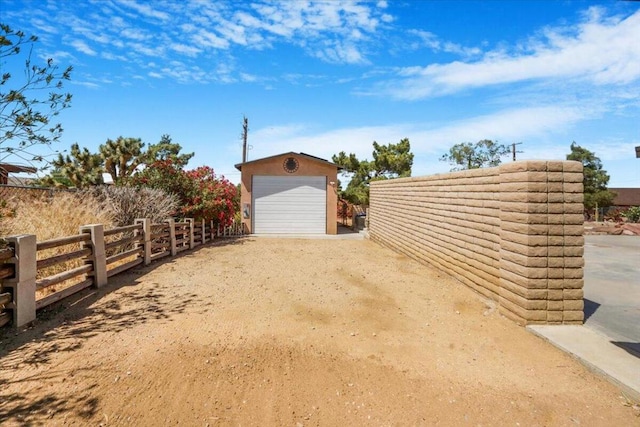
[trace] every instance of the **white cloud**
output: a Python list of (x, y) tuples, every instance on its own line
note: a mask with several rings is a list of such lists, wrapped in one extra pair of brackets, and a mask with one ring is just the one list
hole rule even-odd
[(151, 39), (151, 36), (144, 31), (136, 28), (126, 28), (119, 32), (120, 36), (129, 39), (139, 41), (143, 41)]
[(196, 57), (198, 53), (202, 50), (196, 47), (183, 44), (179, 43), (175, 43), (170, 45), (170, 49), (171, 49), (179, 53), (192, 57)]
[(220, 37), (213, 32), (202, 29), (194, 36), (193, 35), (193, 39), (196, 44), (203, 47), (209, 47), (219, 49), (227, 49), (230, 45), (229, 41)]
[(47, 33), (53, 34), (57, 34), (58, 33), (58, 29), (56, 27), (42, 19), (36, 18), (31, 21), (31, 23), (38, 29)]
[[(627, 84), (640, 78), (640, 11), (625, 19), (617, 18), (604, 19), (592, 10), (588, 20), (572, 28), (549, 28), (544, 31), (542, 38), (530, 41), (529, 46), (521, 48), (529, 53), (516, 52), (512, 54), (502, 51), (489, 51), (480, 62), (463, 62), (457, 61), (445, 64), (434, 64), (423, 67), (409, 67), (398, 70), (398, 75), (403, 78), (382, 85), (384, 92), (400, 99), (418, 99), (452, 93), (471, 88), (541, 79), (571, 79), (590, 82), (597, 85), (610, 84)], [(423, 33), (423, 42), (434, 48), (457, 50), (456, 46), (442, 46), (438, 40), (429, 33)]]
[(128, 45), (133, 51), (143, 55), (148, 56), (158, 57), (163, 56), (164, 52), (164, 48), (161, 46), (150, 46), (140, 43), (129, 43)]
[(97, 54), (87, 43), (81, 40), (74, 40), (70, 42), (70, 45), (76, 49), (78, 51), (87, 55), (94, 56)]
[[(260, 141), (259, 145), (255, 143), (252, 155), (255, 159), (289, 151), (306, 152), (328, 159), (334, 154), (343, 151), (355, 153), (358, 157), (371, 159), (373, 141), (383, 144), (399, 142), (402, 138), (409, 138), (413, 153), (422, 159), (430, 158), (436, 160), (452, 146), (461, 142), (475, 142), (482, 139), (492, 139), (504, 144), (523, 141), (527, 142), (544, 140), (547, 136), (566, 131), (580, 121), (589, 118), (577, 109), (565, 106), (547, 106), (499, 111), (495, 113), (456, 121), (444, 124), (423, 123), (419, 124), (406, 123), (338, 129), (327, 131), (315, 131), (310, 125), (292, 124), (261, 129), (251, 133), (251, 140)], [(566, 146), (555, 150), (545, 146), (538, 149), (530, 144), (526, 146), (528, 158), (547, 158), (562, 159), (565, 153)], [(447, 164), (438, 171), (448, 171)]]
[(372, 144), (374, 140), (381, 143), (398, 142), (402, 137), (396, 138), (399, 134), (404, 134), (408, 128), (404, 125), (376, 126), (370, 126), (354, 128), (337, 129), (324, 132), (316, 132), (309, 125), (299, 124), (292, 124), (281, 126), (275, 126), (255, 131), (250, 134), (250, 140), (261, 142), (255, 145), (252, 154), (252, 158), (259, 158), (290, 151), (299, 152), (304, 152), (328, 159), (334, 154), (343, 151), (353, 152), (363, 158), (371, 158)]
[(314, 56), (327, 62), (334, 63), (362, 64), (368, 62), (354, 43), (334, 41), (331, 46), (325, 47), (315, 52)]
[[(376, 2), (343, 0), (329, 1), (281, 1), (259, 0), (244, 3), (227, 1), (205, 2), (196, 0), (180, 2), (166, 1), (113, 0), (105, 1), (50, 3), (56, 7), (34, 11), (29, 23), (44, 33), (66, 34), (77, 50), (89, 55), (99, 55), (104, 59), (126, 61), (128, 67), (143, 66), (142, 56), (160, 57), (168, 61), (175, 53), (192, 58), (192, 65), (202, 65), (204, 59), (210, 69), (216, 67), (210, 62), (212, 57), (218, 60), (216, 51), (225, 50), (228, 58), (235, 61), (242, 55), (241, 49), (265, 51), (283, 46), (296, 49), (310, 57), (334, 64), (368, 64), (373, 44), (379, 42), (380, 30), (394, 19), (388, 12), (386, 2)], [(235, 73), (211, 77), (221, 82), (237, 81), (243, 78)], [(247, 74), (256, 74), (263, 71), (248, 70)], [(145, 74), (144, 67), (137, 72)]]
[(242, 73), (241, 71), (240, 76), (241, 80), (245, 82), (254, 82), (258, 81), (258, 77), (254, 75), (246, 73)]
[(91, 89), (95, 89), (100, 87), (99, 84), (93, 82), (83, 81), (72, 81), (71, 84), (76, 85), (83, 86)]
[(133, 0), (121, 0), (119, 3), (130, 8), (134, 10), (144, 16), (152, 18), (161, 20), (162, 21), (166, 21), (170, 19), (170, 15), (166, 12), (160, 11), (154, 9), (150, 6), (146, 4), (140, 4)]
[(497, 140), (502, 143), (508, 143), (537, 138), (569, 128), (582, 120), (589, 118), (585, 112), (575, 107), (567, 106), (541, 106), (499, 111), (495, 113), (457, 121), (449, 124), (419, 131), (414, 133), (419, 141), (417, 149), (427, 152), (439, 151), (460, 142), (474, 142), (484, 139)]
[(46, 61), (50, 58), (53, 58), (55, 62), (62, 62), (62, 60), (66, 60), (67, 61), (71, 60), (75, 61), (75, 57), (70, 53), (66, 51), (54, 51), (56, 52), (48, 53), (44, 53), (38, 56), (41, 60)]

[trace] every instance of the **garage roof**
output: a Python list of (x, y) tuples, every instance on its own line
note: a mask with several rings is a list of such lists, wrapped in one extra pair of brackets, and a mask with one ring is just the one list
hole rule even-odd
[(334, 163), (333, 163), (321, 158), (304, 153), (288, 152), (289, 153), (284, 153), (276, 155), (258, 159), (242, 163), (236, 164), (235, 168), (241, 171), (243, 165), (255, 163), (274, 158), (284, 156), (291, 155), (295, 155), (300, 157), (304, 157), (310, 160), (329, 165), (337, 168), (338, 170), (342, 170), (343, 168)]

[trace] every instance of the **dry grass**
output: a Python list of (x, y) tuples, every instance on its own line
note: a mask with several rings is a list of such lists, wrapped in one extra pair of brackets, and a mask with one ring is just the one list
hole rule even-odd
[[(104, 224), (106, 228), (111, 228), (114, 216), (92, 197), (86, 194), (66, 193), (58, 193), (52, 198), (31, 198), (27, 200), (13, 199), (6, 201), (14, 210), (12, 217), (6, 217), (1, 220), (0, 229), (5, 235), (28, 234), (35, 234), (38, 242), (78, 234), (81, 226), (96, 223)], [(83, 260), (74, 260), (39, 270), (37, 278), (47, 277), (82, 265)], [(80, 249), (80, 244), (71, 244), (38, 252), (37, 259), (43, 259)], [(81, 277), (42, 290), (38, 292), (37, 298), (81, 281)]]
[(2, 229), (9, 234), (35, 234), (38, 242), (51, 239), (78, 234), (81, 226), (89, 224), (101, 223), (108, 227), (112, 224), (112, 215), (105, 209), (101, 208), (94, 198), (85, 194), (67, 193), (58, 193), (52, 199), (46, 198), (33, 199), (25, 202), (18, 200), (8, 201), (15, 207), (15, 216), (4, 219)]
[[(147, 217), (154, 221), (161, 221), (173, 214), (177, 207), (176, 197), (158, 190), (117, 187), (101, 187), (74, 193), (60, 192), (19, 192), (4, 198), (0, 207), (0, 236), (23, 234), (35, 234), (37, 242), (79, 234), (81, 226), (92, 224), (104, 224), (105, 230), (133, 223), (135, 218)], [(37, 270), (37, 278), (42, 279), (83, 265), (85, 261), (80, 258)], [(81, 245), (76, 243), (50, 249), (38, 251), (36, 259), (41, 260), (79, 250)], [(66, 288), (85, 279), (84, 274), (63, 282), (37, 291), (36, 299)], [(130, 237), (132, 232), (124, 232), (104, 238), (106, 243)], [(107, 257), (133, 248), (135, 245), (130, 244), (108, 250)], [(110, 269), (137, 259), (136, 254), (108, 265)]]

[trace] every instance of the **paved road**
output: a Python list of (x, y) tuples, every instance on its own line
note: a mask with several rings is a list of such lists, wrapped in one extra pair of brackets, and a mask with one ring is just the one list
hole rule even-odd
[(586, 235), (585, 240), (585, 283), (584, 287), (585, 307), (585, 326), (608, 336), (615, 343), (640, 358), (640, 237), (632, 236)]

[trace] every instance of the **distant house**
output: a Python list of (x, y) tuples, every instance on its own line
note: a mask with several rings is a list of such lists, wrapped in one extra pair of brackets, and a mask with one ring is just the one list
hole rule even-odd
[(5, 185), (9, 184), (9, 174), (14, 173), (36, 173), (38, 168), (28, 166), (18, 165), (6, 163), (0, 163), (0, 184)]
[(634, 206), (640, 206), (640, 188), (609, 188), (610, 192), (611, 191), (617, 194), (616, 195), (613, 202), (613, 206), (620, 209), (627, 208)]

